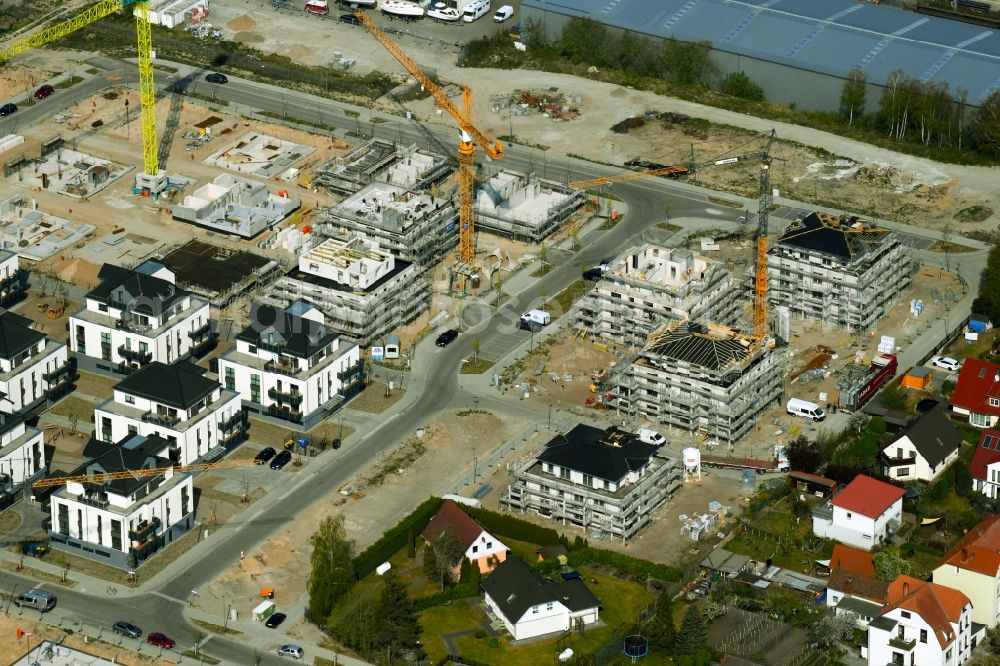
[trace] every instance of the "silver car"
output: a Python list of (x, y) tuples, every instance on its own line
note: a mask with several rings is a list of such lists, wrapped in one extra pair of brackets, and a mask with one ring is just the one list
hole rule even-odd
[(124, 620), (115, 622), (112, 628), (114, 632), (120, 635), (135, 638), (141, 637), (143, 631), (137, 626)]
[(303, 659), (303, 651), (301, 647), (293, 644), (285, 644), (276, 649), (279, 656), (289, 656), (295, 659)]

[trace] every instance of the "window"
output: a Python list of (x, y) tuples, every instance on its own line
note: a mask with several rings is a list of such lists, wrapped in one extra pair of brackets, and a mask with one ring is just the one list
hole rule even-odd
[(533, 608), (532, 606), (532, 614), (538, 614), (539, 610), (539, 608), (538, 606), (534, 606)]
[(471, 551), (472, 549), (472, 553), (477, 553), (478, 551), (478, 543), (477, 545), (473, 545)]
[(58, 507), (58, 530), (61, 535), (69, 536), (68, 521), (68, 505), (59, 502)]
[(137, 425), (129, 424), (127, 427), (129, 435), (134, 435), (138, 433)]
[(903, 653), (893, 651), (892, 655), (892, 659), (891, 663), (901, 665), (905, 664), (904, 657)]
[(1000, 398), (994, 397), (990, 397), (989, 401), (991, 407), (1000, 407)]
[(949, 648), (946, 653), (946, 660), (949, 661), (952, 659), (953, 648)]
[(896, 473), (896, 477), (902, 477), (907, 476), (911, 473), (909, 467), (904, 467), (900, 468), (897, 468)]
[(121, 533), (122, 529), (122, 521), (113, 519), (111, 521), (111, 540), (113, 549), (121, 551), (122, 549), (122, 537)]
[(852, 518), (852, 514), (851, 512), (847, 512), (847, 518), (850, 519)]
[(548, 602), (546, 605), (546, 610), (549, 611), (553, 610), (554, 606), (554, 603), (552, 602)]
[(492, 549), (493, 547), (493, 542), (487, 542), (486, 547), (488, 549)]
[(974, 426), (981, 427), (987, 427), (990, 425), (988, 416), (984, 414), (980, 414), (975, 412), (970, 412), (970, 424)]
[[(901, 617), (908, 619), (912, 618), (911, 617), (911, 613), (907, 611), (901, 611)], [(902, 630), (902, 626), (900, 629)]]
[(135, 400), (134, 396), (130, 395), (125, 395), (125, 403), (128, 404), (134, 404)]
[(919, 641), (922, 643), (927, 643), (927, 632), (924, 628), (920, 630), (920, 634)]
[(103, 545), (103, 518), (99, 513), (97, 516), (97, 542), (99, 545)]

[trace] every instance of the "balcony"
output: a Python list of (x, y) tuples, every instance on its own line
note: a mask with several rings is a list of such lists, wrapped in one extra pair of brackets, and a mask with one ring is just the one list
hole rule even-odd
[(269, 416), (295, 423), (302, 423), (302, 413), (299, 409), (282, 408), (276, 405), (271, 405), (266, 408), (266, 412)]
[(916, 638), (908, 640), (898, 636), (895, 636), (888, 641), (890, 647), (906, 651), (913, 650), (916, 644)]
[(296, 365), (274, 362), (276, 361), (268, 361), (264, 366), (264, 370), (267, 372), (271, 372), (291, 377), (297, 377), (301, 372), (300, 368)]
[(199, 341), (207, 337), (212, 335), (212, 331), (211, 322), (208, 322), (194, 331), (188, 331), (188, 337), (195, 341)]
[(97, 495), (89, 495), (77, 496), (75, 499), (83, 504), (103, 509), (108, 508), (109, 504), (105, 494)]
[(128, 361), (137, 363), (141, 365), (151, 362), (152, 358), (152, 352), (147, 350), (148, 351), (135, 350), (127, 348), (124, 344), (118, 347), (118, 354), (124, 359)]
[(238, 411), (229, 419), (217, 422), (221, 432), (228, 432), (234, 430), (241, 430), (243, 425), (243, 415), (242, 411)]
[(136, 525), (133, 529), (129, 530), (128, 537), (130, 541), (143, 541), (153, 536), (160, 525), (160, 519), (154, 516), (151, 519), (142, 521), (140, 524)]
[(127, 316), (115, 321), (115, 325), (116, 329), (142, 334), (148, 333), (152, 328), (151, 326), (142, 324), (130, 317)]
[(363, 364), (359, 362), (343, 371), (338, 372), (337, 376), (343, 383), (348, 384), (354, 383), (360, 379), (363, 369)]
[(303, 399), (302, 393), (295, 391), (279, 391), (278, 389), (271, 387), (267, 392), (268, 397), (276, 401), (297, 407), (302, 403)]
[(73, 383), (75, 378), (72, 373), (66, 373), (61, 375), (54, 381), (49, 381), (46, 391), (46, 397), (50, 400), (56, 400), (70, 392), (74, 387)]
[(140, 369), (142, 367), (138, 364), (134, 363), (130, 363), (126, 361), (123, 361), (116, 366), (116, 373), (123, 375), (128, 375)]
[(149, 411), (142, 415), (141, 420), (144, 422), (171, 428), (175, 426), (180, 422), (180, 417)]
[(72, 368), (70, 363), (66, 361), (63, 365), (56, 368), (49, 372), (43, 373), (42, 377), (46, 381), (50, 383), (61, 381), (63, 376), (70, 377), (72, 376)]

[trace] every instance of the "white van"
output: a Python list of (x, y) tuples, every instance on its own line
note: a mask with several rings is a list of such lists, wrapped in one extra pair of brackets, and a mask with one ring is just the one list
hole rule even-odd
[(513, 16), (514, 11), (512, 6), (508, 5), (504, 5), (498, 9), (493, 18), (494, 22), (498, 23), (502, 23), (509, 19)]
[(551, 316), (548, 312), (540, 310), (531, 310), (524, 313), (520, 317), (520, 328), (525, 329), (529, 329), (537, 331), (551, 322)]
[(824, 420), (826, 415), (824, 411), (817, 404), (795, 398), (791, 398), (786, 405), (786, 410), (789, 415), (806, 417), (818, 422)]
[(491, 8), (490, 0), (475, 0), (474, 2), (465, 6), (463, 17), (463, 21), (470, 23), (484, 16), (490, 12)]
[(639, 439), (643, 442), (657, 446), (661, 446), (665, 443), (665, 439), (658, 431), (648, 428), (640, 428), (637, 433)]

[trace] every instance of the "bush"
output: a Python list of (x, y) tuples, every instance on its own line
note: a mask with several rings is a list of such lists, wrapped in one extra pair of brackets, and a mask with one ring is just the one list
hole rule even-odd
[(754, 101), (763, 101), (765, 98), (762, 88), (751, 80), (744, 72), (734, 72), (723, 78), (720, 84), (721, 91), (726, 94), (743, 99)]
[(677, 568), (631, 557), (620, 553), (591, 547), (571, 552), (570, 561), (575, 567), (582, 564), (598, 564), (609, 567), (638, 578), (650, 577), (669, 582), (679, 581), (683, 573)]
[(462, 507), (464, 511), (483, 525), (494, 536), (514, 539), (544, 546), (561, 544), (570, 549), (571, 545), (566, 538), (553, 529), (534, 524), (509, 515), (480, 508)]
[(432, 497), (422, 503), (412, 512), (391, 528), (377, 541), (355, 557), (354, 562), (355, 571), (358, 578), (363, 578), (373, 572), (381, 564), (386, 561), (397, 552), (405, 547), (412, 528), (415, 534), (421, 533), (429, 521), (439, 509), (443, 502), (442, 498)]

